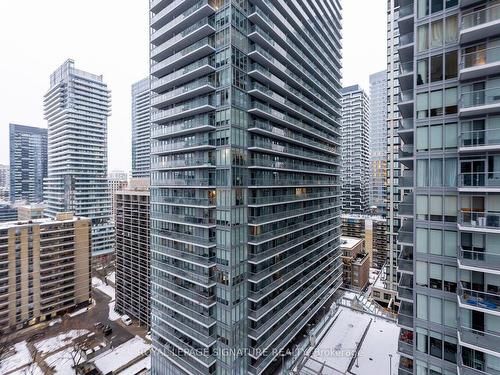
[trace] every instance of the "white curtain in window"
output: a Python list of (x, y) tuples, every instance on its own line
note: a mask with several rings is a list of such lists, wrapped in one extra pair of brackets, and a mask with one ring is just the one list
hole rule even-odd
[(439, 21), (432, 22), (431, 25), (431, 38), (430, 47), (433, 48), (442, 46), (444, 38), (443, 37), (443, 20), (437, 20)]
[(439, 187), (443, 186), (443, 160), (441, 159), (431, 159), (430, 162), (430, 177), (429, 182), (431, 187)]
[(417, 186), (420, 187), (424, 187), (428, 186), (428, 167), (427, 169), (428, 164), (428, 160), (417, 160)]
[(444, 320), (444, 325), (451, 327), (456, 327), (457, 325), (457, 307), (456, 302), (444, 300), (443, 310)]
[(424, 195), (418, 195), (416, 201), (416, 205), (417, 217), (420, 219), (424, 219), (427, 217), (428, 213), (428, 196)]
[(500, 254), (500, 234), (487, 234), (486, 237), (486, 248), (488, 253)]
[(445, 107), (453, 106), (457, 105), (458, 101), (458, 91), (456, 87), (452, 88), (449, 88), (445, 90), (445, 95), (444, 93), (445, 99)]
[(450, 16), (445, 19), (446, 25), (446, 30), (445, 43), (447, 44), (456, 43), (458, 40), (458, 17), (459, 16), (455, 15), (454, 16)]
[(443, 91), (441, 90), (435, 90), (437, 91), (432, 91), (430, 94), (430, 103), (429, 105), (430, 109), (438, 109), (443, 107)]
[(491, 332), (492, 331), (498, 334), (500, 333), (500, 317), (495, 315), (489, 314), (485, 314), (485, 328), (486, 330)]
[(429, 45), (428, 38), (428, 26), (427, 24), (418, 27), (417, 35), (418, 37), (418, 43), (417, 47), (419, 52), (427, 50)]
[(457, 173), (458, 162), (456, 158), (448, 158), (450, 159), (445, 159), (445, 163), (444, 182), (445, 180), (444, 186), (451, 187), (456, 187), (457, 185)]

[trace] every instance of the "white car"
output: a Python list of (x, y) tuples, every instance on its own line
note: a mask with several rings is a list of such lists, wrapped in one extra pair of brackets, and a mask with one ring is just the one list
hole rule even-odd
[(128, 326), (132, 324), (132, 322), (131, 318), (127, 315), (122, 315), (121, 318), (122, 322), (126, 325)]

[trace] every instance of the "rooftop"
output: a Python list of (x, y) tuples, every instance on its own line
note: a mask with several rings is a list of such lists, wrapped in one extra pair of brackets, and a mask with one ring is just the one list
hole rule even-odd
[(19, 220), (4, 222), (0, 223), (0, 229), (8, 229), (13, 227), (26, 226), (37, 224), (43, 225), (50, 224), (68, 222), (73, 222), (81, 220), (90, 220), (82, 217), (75, 216), (71, 213), (59, 213), (56, 218), (43, 218), (27, 220)]
[(340, 306), (337, 312), (330, 320), (319, 334), (315, 342), (316, 346), (308, 353), (298, 367), (300, 375), (316, 375), (320, 374), (329, 375), (349, 374), (364, 375), (380, 374), (387, 373), (391, 367), (390, 373), (397, 373), (399, 358), (397, 347), (399, 328), (395, 322), (384, 318), (355, 310), (345, 306)]
[(351, 249), (363, 242), (363, 239), (353, 237), (349, 237), (341, 236), (340, 240), (341, 242), (341, 248), (346, 249)]

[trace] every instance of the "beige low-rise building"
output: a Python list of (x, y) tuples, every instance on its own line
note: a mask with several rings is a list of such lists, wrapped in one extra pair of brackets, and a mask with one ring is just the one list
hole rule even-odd
[(76, 217), (71, 213), (59, 213), (54, 220), (50, 218), (0, 223), (0, 332), (18, 329), (57, 316), (75, 308), (80, 308), (89, 304), (91, 287), (90, 272), (91, 248), (91, 223), (89, 219)]
[(363, 239), (341, 236), (341, 245), (343, 268), (343, 279), (345, 287), (357, 290), (362, 290), (367, 286), (369, 281), (370, 259), (369, 254), (365, 251)]

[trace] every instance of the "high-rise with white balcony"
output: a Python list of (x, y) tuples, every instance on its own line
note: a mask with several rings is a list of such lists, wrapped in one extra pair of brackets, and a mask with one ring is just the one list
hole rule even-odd
[(398, 261), (398, 297), (401, 301), (398, 321), (401, 328), (399, 347), (401, 354), (400, 373), (432, 374), (500, 374), (500, 84), (500, 43), (500, 5), (497, 1), (459, 0), (399, 1), (397, 21), (399, 29), (399, 93), (398, 104), (401, 120), (398, 131), (401, 145), (398, 158), (405, 170), (399, 181), (401, 196), (398, 213), (402, 223), (397, 238), (401, 250)]
[(369, 208), (370, 166), (370, 135), (369, 130), (370, 108), (369, 100), (368, 96), (362, 88), (358, 85), (353, 85), (342, 89), (342, 201), (342, 211), (349, 214), (354, 213), (361, 214), (367, 212)]
[(280, 351), (290, 347), (305, 334), (308, 324), (325, 312), (342, 280), (342, 265), (340, 257), (340, 123), (341, 119), (340, 50), (340, 5), (338, 0), (199, 0), (150, 0), (151, 53), (151, 216), (152, 374), (271, 374), (281, 365)]
[(101, 76), (76, 69), (72, 60), (68, 60), (50, 76), (50, 87), (44, 98), (44, 107), (45, 117), (48, 123), (48, 176), (45, 182), (44, 196), (46, 205), (46, 214), (53, 217), (59, 212), (71, 211), (80, 216), (90, 218), (92, 222), (92, 255), (95, 257), (109, 254), (113, 251), (114, 241), (114, 229), (111, 220), (111, 196), (108, 185), (107, 174), (107, 121), (110, 111), (110, 93)]
[(132, 178), (140, 178), (149, 177), (150, 171), (150, 148), (151, 144), (150, 133), (151, 128), (150, 123), (150, 101), (149, 78), (146, 78), (133, 84), (131, 93), (132, 97)]

